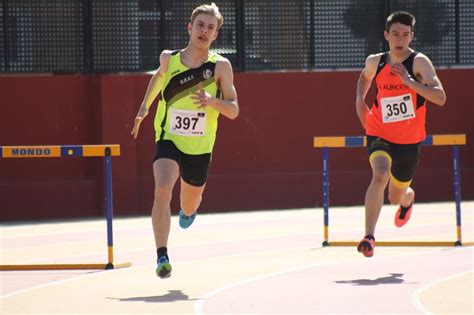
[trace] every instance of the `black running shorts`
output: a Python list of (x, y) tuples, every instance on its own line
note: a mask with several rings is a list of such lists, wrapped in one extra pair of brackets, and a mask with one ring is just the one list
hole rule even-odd
[(177, 162), (179, 166), (181, 178), (187, 183), (193, 186), (199, 187), (204, 185), (206, 183), (211, 160), (211, 153), (196, 155), (185, 154), (178, 149), (172, 141), (168, 140), (159, 140), (155, 145), (154, 161), (163, 158), (171, 159)]
[(391, 161), (391, 178), (395, 185), (403, 187), (408, 187), (413, 179), (419, 160), (421, 145), (421, 143), (409, 144), (396, 144), (379, 137), (371, 136), (367, 136), (367, 146), (369, 154), (371, 160), (375, 157), (381, 154), (387, 154)]

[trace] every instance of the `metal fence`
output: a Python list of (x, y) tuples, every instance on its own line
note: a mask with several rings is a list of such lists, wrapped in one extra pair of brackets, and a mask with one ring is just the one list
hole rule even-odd
[[(345, 0), (340, 1), (302, 0), (215, 0), (224, 17), (224, 23), (213, 49), (230, 59), (236, 70), (249, 71), (361, 68), (368, 54), (387, 49), (383, 34), (385, 20), (389, 13), (398, 10), (405, 10), (413, 13), (417, 19), (412, 47), (428, 55), (436, 66), (474, 66), (474, 0)], [(0, 0), (0, 73), (107, 73), (147, 71), (158, 68), (160, 52), (164, 49), (175, 49), (184, 48), (189, 40), (186, 28), (192, 10), (203, 1), (186, 0)]]

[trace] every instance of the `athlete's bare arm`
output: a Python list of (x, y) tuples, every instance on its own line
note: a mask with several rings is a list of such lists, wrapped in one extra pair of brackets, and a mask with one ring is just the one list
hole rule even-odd
[(408, 72), (402, 64), (394, 64), (391, 69), (393, 73), (399, 76), (403, 83), (409, 87), (417, 93), (433, 103), (443, 107), (446, 101), (446, 94), (433, 66), (429, 58), (422, 54), (418, 54), (414, 59), (413, 70), (417, 78), (421, 82), (418, 82), (409, 76)]
[(160, 66), (150, 80), (145, 95), (134, 122), (134, 125), (132, 129), (131, 134), (135, 140), (138, 136), (138, 133), (141, 123), (146, 116), (151, 105), (163, 87), (166, 72), (167, 72), (170, 57), (172, 52), (168, 50), (163, 50), (160, 56)]
[(199, 91), (193, 93), (191, 97), (198, 106), (199, 109), (206, 106), (210, 106), (225, 116), (231, 119), (235, 119), (239, 113), (239, 106), (237, 100), (237, 95), (233, 80), (233, 73), (231, 64), (226, 58), (222, 57), (216, 62), (215, 77), (217, 84), (223, 95), (223, 99), (221, 99), (214, 97), (208, 93), (202, 88), (202, 84), (200, 84)]
[(372, 81), (375, 76), (377, 68), (378, 63), (381, 57), (381, 54), (374, 54), (368, 56), (365, 63), (365, 66), (361, 73), (357, 83), (356, 106), (356, 111), (361, 123), (363, 128), (365, 129), (366, 120), (366, 116), (369, 110), (368, 106), (365, 102), (365, 98), (370, 87)]

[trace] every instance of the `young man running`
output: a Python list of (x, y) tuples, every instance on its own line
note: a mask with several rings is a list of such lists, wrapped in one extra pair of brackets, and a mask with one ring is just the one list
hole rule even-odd
[(144, 99), (137, 114), (131, 134), (137, 138), (140, 125), (147, 114), (154, 99), (159, 95), (159, 102), (154, 123), (156, 134), (156, 142), (153, 169), (155, 182), (154, 201), (152, 209), (152, 221), (157, 252), (157, 275), (161, 278), (170, 277), (172, 269), (168, 256), (167, 245), (170, 228), (170, 205), (173, 188), (178, 178), (181, 178), (179, 223), (182, 228), (188, 228), (193, 222), (196, 216), (196, 212), (201, 202), (211, 160), (211, 156), (216, 136), (218, 116), (222, 114), (231, 119), (235, 119), (239, 113), (236, 90), (233, 81), (233, 71), (230, 62), (225, 58), (208, 50), (218, 35), (218, 31), (224, 22), (216, 4), (202, 5), (194, 9), (191, 15), (191, 20), (187, 27), (190, 38), (186, 48), (175, 51), (164, 50), (160, 56), (160, 67), (150, 80)]
[[(407, 223), (412, 213), (415, 196), (414, 190), (410, 187), (419, 159), (421, 142), (426, 138), (425, 126), (426, 100), (443, 107), (446, 101), (446, 94), (429, 58), (409, 47), (414, 35), (415, 16), (407, 12), (399, 11), (392, 14), (387, 18), (384, 35), (389, 47), (389, 51), (368, 56), (357, 84), (356, 110), (362, 126), (366, 131), (370, 164), (373, 172), (372, 179), (365, 196), (365, 236), (357, 246), (357, 250), (367, 257), (373, 256), (375, 244), (375, 228), (384, 200), (384, 191), (388, 184), (388, 197), (391, 203), (399, 206), (395, 216), (395, 226), (400, 227)], [(364, 100), (374, 78), (377, 92), (376, 98), (370, 110)]]

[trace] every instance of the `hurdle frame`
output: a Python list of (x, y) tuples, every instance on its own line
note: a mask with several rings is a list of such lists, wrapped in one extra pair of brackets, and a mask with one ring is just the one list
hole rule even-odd
[[(438, 146), (453, 145), (453, 177), (454, 197), (456, 213), (456, 229), (457, 241), (405, 241), (377, 241), (377, 246), (469, 246), (473, 246), (474, 242), (462, 243), (461, 203), (461, 178), (460, 174), (461, 168), (459, 156), (459, 145), (466, 145), (466, 134), (448, 134), (444, 135), (428, 135), (422, 143), (425, 146)], [(332, 246), (354, 246), (359, 243), (355, 241), (337, 241), (329, 242), (329, 210), (330, 192), (329, 187), (330, 183), (329, 174), (329, 148), (357, 147), (366, 147), (367, 143), (366, 136), (331, 136), (327, 137), (313, 137), (313, 147), (322, 149), (322, 175), (323, 197), (324, 219), (324, 240), (322, 244), (323, 247)]]
[(116, 144), (105, 144), (103, 145), (52, 145), (24, 146), (0, 146), (0, 159), (5, 158), (46, 158), (79, 157), (104, 157), (105, 161), (105, 186), (107, 241), (107, 253), (108, 259), (107, 263), (73, 264), (0, 264), (0, 271), (27, 270), (69, 270), (92, 269), (114, 269), (130, 267), (131, 262), (121, 263), (114, 263), (113, 244), (113, 209), (112, 168), (112, 156), (120, 156), (120, 145)]

